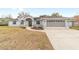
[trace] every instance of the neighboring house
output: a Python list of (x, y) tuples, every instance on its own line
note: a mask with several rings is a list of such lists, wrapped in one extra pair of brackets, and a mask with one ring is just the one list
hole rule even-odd
[(72, 26), (73, 26), (73, 21), (74, 23), (73, 18), (65, 17), (54, 17), (50, 16), (40, 17), (36, 17), (28, 16), (26, 17), (19, 17), (15, 20), (14, 21), (10, 21), (8, 25), (11, 26), (18, 26), (31, 27), (41, 27), (45, 28), (50, 27), (64, 27), (68, 28)]
[(74, 17), (74, 21), (75, 19), (74, 26), (79, 26), (79, 15), (75, 16)]
[(9, 21), (14, 20), (11, 18), (0, 18), (0, 26), (7, 26)]

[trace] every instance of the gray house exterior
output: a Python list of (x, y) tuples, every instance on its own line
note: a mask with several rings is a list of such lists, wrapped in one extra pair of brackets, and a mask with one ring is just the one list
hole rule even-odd
[(63, 27), (68, 28), (72, 26), (73, 26), (74, 20), (74, 18), (66, 17), (54, 17), (50, 16), (44, 17), (36, 17), (29, 16), (25, 17), (24, 18), (22, 17), (18, 18), (17, 20), (11, 21), (7, 24), (10, 26), (17, 26), (30, 27), (41, 27), (45, 28), (52, 27)]

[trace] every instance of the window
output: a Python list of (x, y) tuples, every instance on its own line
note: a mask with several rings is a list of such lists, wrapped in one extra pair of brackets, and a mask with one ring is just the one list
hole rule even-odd
[(40, 24), (40, 21), (36, 21), (36, 24)]
[(13, 24), (16, 24), (16, 21), (13, 21)]
[(24, 20), (21, 20), (21, 24), (24, 24)]

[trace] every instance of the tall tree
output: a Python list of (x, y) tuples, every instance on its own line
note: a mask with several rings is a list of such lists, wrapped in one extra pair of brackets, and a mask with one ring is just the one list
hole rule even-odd
[(20, 12), (22, 13), (18, 13), (18, 17), (16, 18), (25, 18), (31, 15), (29, 15), (29, 14), (25, 12)]
[(63, 16), (58, 13), (54, 13), (50, 16), (57, 17), (61, 17)]

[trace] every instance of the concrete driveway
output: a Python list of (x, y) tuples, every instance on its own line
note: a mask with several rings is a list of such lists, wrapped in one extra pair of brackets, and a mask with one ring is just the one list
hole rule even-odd
[(79, 49), (79, 31), (77, 30), (68, 29), (64, 28), (48, 28), (50, 29), (45, 29), (45, 31), (51, 43), (56, 50), (74, 50)]

